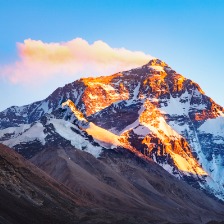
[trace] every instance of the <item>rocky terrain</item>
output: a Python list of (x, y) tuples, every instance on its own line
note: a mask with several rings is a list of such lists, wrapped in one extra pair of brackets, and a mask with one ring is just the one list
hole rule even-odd
[(72, 148), (54, 148), (44, 150), (30, 160), (50, 175), (60, 182), (65, 184), (71, 191), (79, 194), (80, 198), (84, 198), (113, 212), (113, 213), (120, 212), (129, 216), (134, 214), (135, 218), (142, 219), (141, 223), (206, 223), (212, 220), (224, 220), (224, 205), (210, 198), (200, 191), (179, 180), (171, 175), (158, 165), (152, 161), (145, 160), (144, 158), (140, 158), (133, 153), (121, 148), (114, 150), (105, 150), (102, 154), (101, 158), (97, 159), (89, 153)]
[[(196, 223), (206, 223), (210, 221), (221, 221), (224, 217), (223, 212), (224, 206), (209, 198), (201, 192), (178, 180), (154, 163), (138, 159), (135, 154), (129, 153), (121, 149), (117, 153), (112, 150), (106, 151), (100, 161), (90, 154), (74, 148), (63, 149), (63, 148), (45, 150), (33, 157), (33, 162), (57, 180), (57, 182), (49, 176), (9, 148), (0, 144), (0, 194), (1, 198), (0, 205), (0, 223), (6, 224), (31, 223), (127, 223)], [(126, 156), (125, 160), (123, 152)]]

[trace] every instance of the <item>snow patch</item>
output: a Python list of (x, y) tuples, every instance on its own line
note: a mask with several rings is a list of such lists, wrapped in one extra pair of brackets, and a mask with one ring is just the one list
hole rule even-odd
[(30, 128), (24, 131), (21, 135), (15, 136), (15, 137), (8, 140), (1, 142), (4, 144), (10, 147), (12, 147), (23, 142), (29, 142), (37, 140), (40, 141), (43, 146), (45, 144), (45, 140), (46, 134), (44, 132), (44, 128), (42, 124), (40, 123), (34, 123)]
[(16, 137), (25, 131), (30, 128), (30, 124), (22, 124), (24, 125), (20, 125), (19, 127), (11, 127), (4, 129), (0, 131), (0, 138), (4, 137), (7, 134), (11, 135), (10, 139), (12, 137)]
[(164, 72), (164, 68), (161, 66), (149, 66), (149, 68), (151, 68), (155, 70), (160, 72)]
[(150, 133), (149, 127), (148, 129), (147, 127), (140, 125), (142, 126), (139, 126), (133, 129), (133, 132), (138, 135), (141, 136), (145, 136)]
[(224, 117), (216, 117), (218, 118), (210, 119), (206, 120), (199, 128), (198, 130), (201, 132), (205, 133), (209, 133), (214, 135), (224, 137)]
[(117, 146), (121, 144), (119, 140), (119, 136), (114, 134), (111, 132), (98, 126), (91, 122), (89, 123), (89, 127), (84, 130), (90, 135), (93, 136), (94, 139), (104, 143)]
[(56, 132), (64, 138), (70, 141), (73, 146), (80, 150), (83, 150), (90, 153), (91, 154), (96, 157), (100, 157), (99, 156), (102, 151), (102, 147), (96, 146), (94, 146), (87, 140), (82, 136), (72, 131), (72, 128), (76, 129), (76, 126), (69, 122), (61, 119), (52, 119), (48, 122), (52, 123), (55, 128)]

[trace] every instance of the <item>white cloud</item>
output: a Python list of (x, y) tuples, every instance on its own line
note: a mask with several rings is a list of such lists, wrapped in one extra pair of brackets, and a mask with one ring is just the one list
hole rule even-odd
[(53, 80), (56, 76), (70, 76), (74, 77), (74, 80), (80, 78), (81, 76), (106, 75), (140, 66), (146, 63), (154, 57), (139, 51), (131, 51), (124, 48), (112, 48), (104, 42), (99, 40), (91, 44), (81, 38), (77, 38), (67, 42), (53, 43), (45, 43), (39, 40), (26, 39), (23, 43), (18, 43), (17, 46), (19, 59), (11, 64), (5, 65), (0, 68), (0, 75), (15, 84), (31, 84), (36, 82)]

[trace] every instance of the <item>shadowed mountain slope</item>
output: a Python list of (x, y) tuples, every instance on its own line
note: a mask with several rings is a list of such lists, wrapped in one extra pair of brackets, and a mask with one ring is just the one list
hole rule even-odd
[(62, 223), (74, 224), (78, 223), (83, 224), (91, 223), (95, 224), (102, 223), (136, 223), (140, 222), (145, 223), (144, 218), (137, 218), (130, 214), (113, 213), (99, 206), (95, 203), (91, 203), (89, 199), (81, 196), (77, 193), (71, 193), (71, 191), (62, 184), (57, 182), (31, 163), (9, 148), (1, 144), (0, 145), (0, 223), (3, 224), (54, 224), (64, 224)]
[(105, 150), (102, 154), (101, 158), (97, 159), (89, 153), (69, 147), (65, 148), (49, 148), (37, 154), (37, 155), (30, 160), (50, 175), (60, 182), (65, 184), (71, 191), (79, 194), (81, 198), (108, 209), (114, 213), (119, 212), (126, 214), (134, 214), (139, 217), (144, 218), (148, 221), (155, 221), (151, 223), (166, 221), (172, 223), (206, 223), (212, 220), (224, 220), (224, 206), (216, 201), (208, 197), (202, 192), (193, 188), (184, 182), (177, 179), (152, 161), (145, 160), (140, 158), (133, 153), (129, 152), (122, 148), (118, 148), (116, 151), (112, 150)]

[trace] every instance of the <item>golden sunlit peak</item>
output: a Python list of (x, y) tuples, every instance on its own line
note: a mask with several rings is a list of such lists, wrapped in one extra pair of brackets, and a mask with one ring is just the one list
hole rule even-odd
[(101, 83), (105, 84), (109, 84), (111, 81), (113, 79), (120, 76), (124, 76), (123, 75), (122, 73), (118, 73), (108, 76), (103, 76), (97, 77), (81, 78), (81, 81), (87, 86), (89, 86), (91, 84)]
[(162, 66), (163, 67), (168, 66), (166, 63), (158, 59), (152, 59), (152, 61), (151, 59), (147, 65), (150, 66)]

